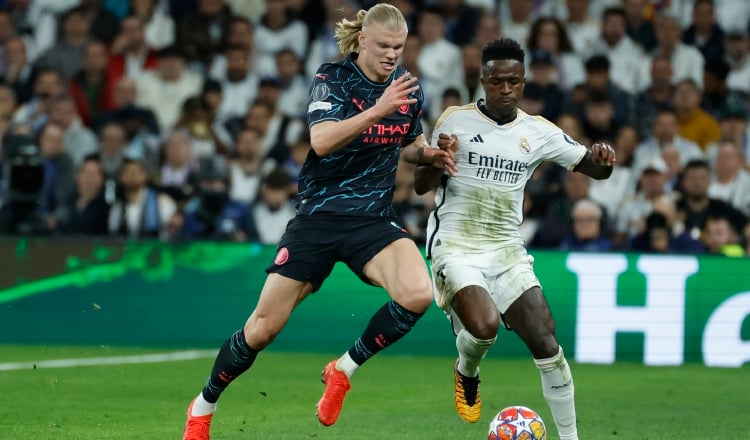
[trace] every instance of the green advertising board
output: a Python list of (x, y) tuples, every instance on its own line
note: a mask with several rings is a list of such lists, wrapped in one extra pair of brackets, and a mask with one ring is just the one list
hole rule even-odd
[[(21, 242), (0, 242), (0, 258), (7, 263), (0, 279), (0, 343), (49, 344), (91, 344), (170, 347), (217, 347), (228, 335), (242, 325), (254, 306), (265, 278), (265, 268), (274, 257), (275, 248), (244, 244), (193, 243), (174, 246), (160, 243), (76, 242)], [(653, 365), (679, 365), (689, 361), (730, 368), (750, 361), (750, 260), (713, 257), (619, 254), (571, 254), (556, 252), (534, 252), (536, 269), (555, 317), (558, 337), (568, 356), (580, 362), (601, 363), (628, 360)], [(321, 290), (303, 302), (271, 349), (338, 353), (346, 349), (362, 330), (374, 311), (388, 299), (380, 288), (366, 286), (343, 265), (338, 265)], [(453, 355), (455, 350), (451, 328), (441, 311), (434, 305), (411, 333), (388, 351), (401, 353)], [(525, 347), (512, 332), (503, 331), (489, 356), (529, 356)]]

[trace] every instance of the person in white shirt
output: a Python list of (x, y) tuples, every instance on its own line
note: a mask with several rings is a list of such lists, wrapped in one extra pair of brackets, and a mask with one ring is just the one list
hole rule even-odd
[[(654, 23), (658, 45), (652, 55), (661, 55), (669, 57), (671, 61), (673, 71), (672, 82), (674, 83), (687, 78), (692, 79), (702, 90), (704, 79), (704, 68), (705, 62), (702, 54), (697, 48), (685, 44), (681, 42), (682, 31), (679, 21), (676, 17), (661, 13), (656, 16)], [(643, 64), (644, 69), (643, 78), (649, 78), (650, 62)]]
[(729, 89), (734, 90), (738, 90), (745, 93), (750, 93), (750, 37), (747, 30), (731, 30), (726, 33), (725, 42), (725, 57), (730, 66), (730, 70), (726, 82)]
[(226, 69), (224, 75), (213, 77), (221, 84), (222, 92), (222, 100), (216, 118), (220, 121), (226, 121), (232, 118), (241, 117), (246, 114), (250, 104), (254, 101), (257, 95), (260, 78), (251, 67), (247, 48), (240, 45), (233, 45), (225, 48)]
[(519, 334), (530, 350), (541, 375), (543, 394), (550, 408), (561, 439), (577, 439), (573, 384), (569, 367), (554, 334), (554, 322), (532, 266), (533, 258), (527, 254), (520, 232), (525, 185), (542, 161), (552, 161), (569, 170), (583, 173), (597, 179), (605, 179), (611, 174), (616, 153), (608, 144), (595, 144), (588, 150), (546, 119), (529, 115), (518, 109), (525, 82), (524, 51), (515, 40), (499, 39), (485, 46), (482, 51), (482, 84), (487, 98), (465, 106), (448, 108), (437, 122), (431, 144), (451, 152), (459, 171), (452, 177), (437, 168), (422, 166), (416, 172), (415, 189), (419, 195), (437, 188), (435, 210), (431, 213), (428, 226), (427, 251), (434, 282), (436, 303), (443, 309), (452, 324), (459, 356), (455, 366), (455, 403), (459, 415), (468, 422), (476, 422), (482, 413), (479, 392), (479, 364), (495, 341), (501, 324)]
[(730, 204), (747, 216), (750, 216), (750, 173), (742, 168), (743, 164), (743, 160), (739, 147), (731, 142), (722, 142), (717, 148), (717, 153), (714, 167), (713, 178), (708, 190), (710, 198), (722, 200)]
[(275, 0), (266, 0), (266, 10), (255, 30), (254, 46), (257, 58), (257, 64), (256, 69), (261, 76), (274, 75), (276, 71), (275, 54), (283, 48), (291, 48), (301, 60), (305, 58), (309, 37), (307, 28), (301, 20), (289, 18), (287, 2)]
[(166, 13), (160, 5), (158, 0), (131, 0), (132, 13), (141, 19), (145, 28), (145, 42), (152, 48), (159, 49), (173, 44), (175, 40), (175, 24), (170, 15)]
[(430, 111), (434, 111), (439, 108), (442, 93), (445, 88), (462, 84), (464, 77), (462, 66), (462, 57), (460, 48), (444, 38), (445, 23), (439, 9), (433, 8), (424, 8), (419, 15), (418, 34), (422, 41), (421, 49), (417, 61), (420, 74), (419, 80), (423, 85), (423, 90), (426, 96), (426, 101), (430, 102)]
[(504, 37), (513, 39), (525, 46), (528, 36), (528, 32), (535, 17), (533, 2), (526, 0), (509, 0), (507, 1), (499, 2), (498, 11), (501, 24), (502, 34)]
[(158, 65), (156, 70), (143, 72), (138, 82), (137, 104), (151, 109), (156, 116), (161, 133), (165, 133), (171, 130), (178, 119), (184, 101), (188, 98), (199, 94), (202, 88), (203, 80), (202, 76), (186, 69), (186, 60), (183, 52), (177, 47), (173, 45), (160, 50), (158, 54)]
[(685, 165), (689, 160), (694, 159), (704, 158), (704, 154), (698, 145), (682, 137), (678, 133), (678, 126), (677, 117), (673, 109), (663, 109), (658, 111), (652, 123), (652, 135), (637, 146), (634, 155), (633, 164), (633, 168), (637, 170), (642, 168), (655, 156), (662, 157), (663, 151), (667, 148), (674, 148), (677, 153), (680, 165)]
[(643, 88), (643, 84), (647, 82), (643, 77), (644, 72), (642, 67), (646, 59), (643, 51), (627, 34), (627, 18), (623, 8), (607, 8), (603, 14), (600, 35), (590, 48), (591, 55), (606, 55), (610, 62), (609, 73), (613, 83), (628, 93), (633, 94), (640, 92)]

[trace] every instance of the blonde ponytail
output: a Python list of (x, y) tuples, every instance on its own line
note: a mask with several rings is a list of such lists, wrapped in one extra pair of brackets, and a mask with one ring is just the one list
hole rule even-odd
[(338, 45), (342, 54), (347, 55), (351, 52), (359, 52), (359, 32), (373, 23), (378, 23), (384, 26), (388, 30), (396, 32), (403, 30), (407, 31), (407, 25), (402, 13), (395, 7), (389, 4), (380, 3), (367, 10), (360, 10), (357, 14), (355, 20), (342, 19), (337, 24), (335, 32), (335, 37), (338, 41)]

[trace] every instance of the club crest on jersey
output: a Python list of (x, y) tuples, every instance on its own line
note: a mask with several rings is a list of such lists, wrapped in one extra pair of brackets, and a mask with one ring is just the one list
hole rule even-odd
[(284, 264), (288, 261), (289, 257), (289, 252), (287, 248), (283, 247), (279, 249), (277, 254), (274, 260), (274, 264), (280, 266)]
[(531, 146), (527, 139), (525, 137), (521, 137), (519, 143), (519, 147), (522, 152), (527, 154), (531, 152)]
[(314, 101), (322, 101), (326, 99), (330, 94), (330, 90), (327, 84), (323, 83), (318, 83), (314, 88), (312, 92), (312, 96)]
[[(398, 107), (398, 112), (405, 115), (408, 113), (409, 108), (409, 104), (403, 104)], [(407, 96), (402, 96), (401, 98), (402, 100), (406, 100), (408, 99)]]

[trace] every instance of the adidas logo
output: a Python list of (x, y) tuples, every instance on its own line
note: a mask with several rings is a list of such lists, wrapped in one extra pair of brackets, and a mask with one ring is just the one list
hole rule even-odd
[(477, 135), (470, 139), (469, 142), (480, 143), (484, 143), (484, 141), (480, 134), (477, 134)]

